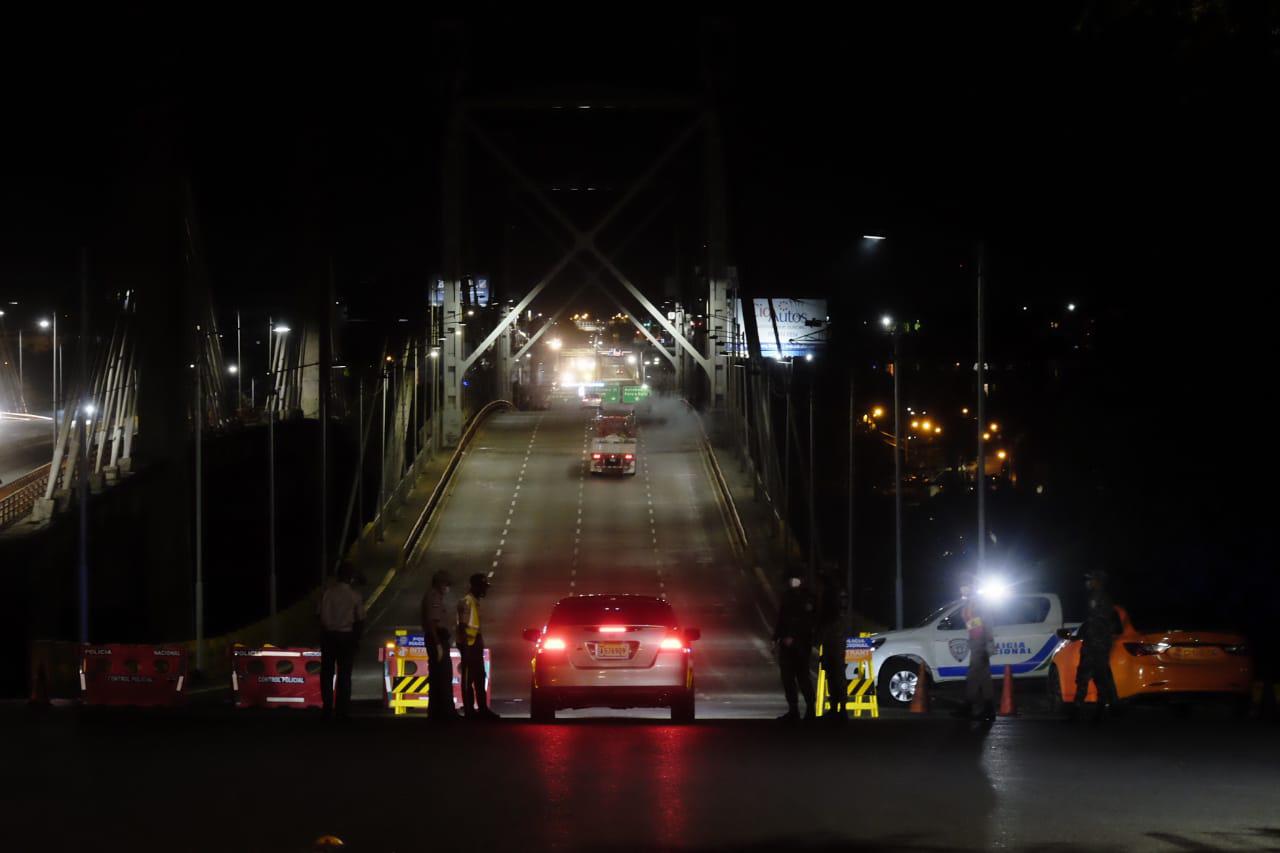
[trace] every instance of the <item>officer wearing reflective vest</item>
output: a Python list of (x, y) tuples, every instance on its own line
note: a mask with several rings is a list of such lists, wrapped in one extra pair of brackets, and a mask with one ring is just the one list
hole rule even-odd
[(488, 578), (480, 572), (469, 577), (469, 590), (459, 601), (457, 609), (458, 621), (456, 636), (461, 659), (460, 676), (464, 716), (469, 719), (496, 720), (499, 716), (488, 708), (485, 686), (484, 645), (481, 631), (480, 600), (486, 596), (489, 586)]
[(989, 722), (995, 720), (995, 695), (991, 669), (991, 657), (994, 653), (994, 641), (991, 627), (987, 622), (981, 601), (977, 597), (972, 574), (961, 575), (960, 591), (965, 603), (962, 609), (962, 616), (967, 633), (969, 657), (965, 686), (967, 708), (957, 716), (967, 716)]

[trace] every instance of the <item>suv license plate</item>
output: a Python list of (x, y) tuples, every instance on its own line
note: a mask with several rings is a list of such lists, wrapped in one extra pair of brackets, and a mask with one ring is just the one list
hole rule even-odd
[(631, 650), (629, 644), (624, 642), (601, 642), (596, 644), (596, 648), (595, 657), (602, 659), (626, 659), (630, 657)]

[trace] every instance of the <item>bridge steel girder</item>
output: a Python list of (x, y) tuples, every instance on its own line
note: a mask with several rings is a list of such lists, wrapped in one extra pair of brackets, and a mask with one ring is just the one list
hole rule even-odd
[(557, 321), (586, 287), (585, 283), (578, 287), (564, 304), (555, 312), (546, 321), (513, 356), (513, 360), (518, 362)]
[(611, 259), (596, 245), (596, 235), (643, 189), (647, 186), (661, 169), (705, 122), (705, 117), (701, 115), (682, 131), (673, 142), (590, 231), (581, 229), (561, 211), (531, 179), (475, 124), (468, 122), (468, 127), (491, 155), (520, 182), (523, 186), (574, 239), (574, 244), (565, 257), (565, 263), (582, 251), (593, 253), (604, 266), (700, 366), (713, 383), (715, 378), (711, 360), (700, 353), (697, 348), (673, 327), (666, 318), (621, 271)]
[(672, 366), (676, 367), (676, 358), (647, 327), (640, 323), (634, 315), (616, 295), (605, 287), (597, 278), (592, 283), (603, 293), (611, 299), (627, 318), (655, 347), (668, 361)]

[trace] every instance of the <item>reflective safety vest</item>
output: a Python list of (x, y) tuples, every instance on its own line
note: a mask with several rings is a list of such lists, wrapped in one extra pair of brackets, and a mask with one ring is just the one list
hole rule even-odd
[(962, 613), (969, 639), (975, 641), (981, 641), (986, 639), (988, 632), (979, 609), (971, 602), (964, 606)]
[(466, 646), (474, 645), (480, 633), (480, 618), (478, 600), (472, 593), (468, 592), (459, 602), (459, 631), (460, 639), (465, 639)]

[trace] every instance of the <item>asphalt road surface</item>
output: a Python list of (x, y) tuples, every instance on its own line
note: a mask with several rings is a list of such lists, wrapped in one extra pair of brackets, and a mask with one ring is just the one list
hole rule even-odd
[[(636, 593), (666, 596), (685, 625), (702, 629), (703, 639), (694, 644), (698, 716), (706, 718), (775, 716), (785, 710), (768, 640), (771, 628), (759, 604), (759, 581), (734, 561), (718, 501), (698, 441), (694, 417), (675, 404), (666, 404), (655, 421), (640, 424), (637, 474), (626, 477), (591, 475), (588, 469), (591, 413), (577, 408), (496, 414), (482, 427), (457, 473), (451, 491), (407, 570), (392, 580), (371, 605), (367, 645), (356, 673), (356, 699), (382, 697), (382, 668), (372, 656), (398, 626), (420, 630), (420, 603), (433, 571), (445, 567), (454, 577), (453, 597), (464, 594), (469, 574), (493, 572), (492, 587), (482, 606), (482, 631), (492, 656), (491, 689), (494, 709), (507, 716), (528, 716), (531, 646), (520, 634), (525, 627), (542, 627), (557, 599), (576, 593)], [(564, 711), (563, 716), (664, 717), (668, 711)]]
[(31, 416), (0, 413), (0, 485), (7, 484), (38, 467), (51, 461), (52, 436), (50, 420)]
[(358, 853), (404, 853), (433, 850), (901, 850), (1004, 849), (1048, 851), (1177, 850), (1274, 850), (1280, 848), (1280, 728), (1211, 714), (1183, 719), (1157, 710), (1098, 727), (1041, 720), (1001, 719), (989, 730), (941, 717), (850, 721), (841, 728), (760, 720), (701, 721), (689, 726), (646, 720), (509, 721), (435, 726), (413, 717), (359, 716), (347, 724), (325, 724), (309, 713), (287, 710), (235, 714), (229, 710), (95, 713), (59, 708), (39, 715), (13, 705), (0, 710), (5, 739), (4, 793), (0, 805), (5, 850), (47, 851), (306, 851), (320, 835), (333, 834)]

